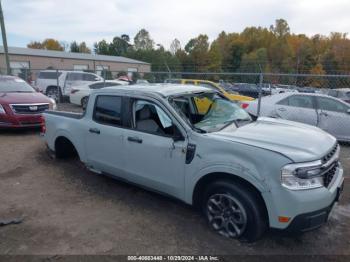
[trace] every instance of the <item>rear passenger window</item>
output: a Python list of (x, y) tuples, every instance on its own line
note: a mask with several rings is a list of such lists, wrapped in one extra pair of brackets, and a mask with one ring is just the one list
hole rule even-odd
[(122, 126), (121, 114), (122, 102), (122, 98), (118, 96), (98, 96), (96, 101), (95, 106), (93, 117), (93, 119), (97, 122), (102, 124), (118, 126)]
[(289, 105), (288, 98), (286, 98), (277, 103), (279, 105)]
[(80, 73), (69, 73), (67, 76), (67, 80), (70, 81), (82, 81), (84, 76), (84, 74)]
[(86, 81), (96, 81), (96, 76), (91, 74), (84, 74), (83, 76), (83, 80)]
[(55, 79), (63, 73), (59, 72), (58, 71), (58, 75), (57, 72), (40, 72), (38, 78), (43, 79)]
[(294, 96), (289, 97), (289, 106), (304, 108), (314, 108), (313, 103), (313, 98), (309, 96), (294, 95)]

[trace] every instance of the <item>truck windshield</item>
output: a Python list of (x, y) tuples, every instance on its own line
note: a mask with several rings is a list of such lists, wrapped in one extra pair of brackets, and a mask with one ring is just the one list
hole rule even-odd
[(31, 93), (36, 91), (28, 84), (23, 80), (19, 78), (11, 77), (0, 77), (0, 93), (16, 92), (20, 92)]
[(188, 122), (197, 130), (204, 132), (214, 132), (219, 131), (232, 124), (234, 124), (238, 127), (244, 124), (252, 122), (248, 113), (238, 106), (238, 105), (222, 96), (217, 93), (213, 93), (207, 92), (208, 93), (203, 93), (187, 95), (176, 97), (172, 97), (170, 101), (172, 105), (180, 114)]

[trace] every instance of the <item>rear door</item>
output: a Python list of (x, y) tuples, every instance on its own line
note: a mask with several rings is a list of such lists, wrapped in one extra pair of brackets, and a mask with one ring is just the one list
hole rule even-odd
[(333, 135), (340, 140), (350, 140), (350, 115), (348, 112), (350, 106), (348, 106), (344, 103), (330, 97), (317, 97), (317, 102), (319, 118), (319, 127), (329, 133)]
[(113, 95), (98, 95), (96, 98), (91, 120), (87, 122), (86, 131), (86, 152), (89, 166), (97, 170), (120, 176), (122, 177), (125, 166), (125, 161), (124, 128), (128, 126), (123, 120), (123, 105), (124, 97)]
[(71, 90), (73, 86), (82, 85), (84, 84), (83, 77), (84, 74), (80, 72), (68, 72), (64, 83), (63, 90), (63, 94), (65, 95), (69, 95)]
[(313, 96), (295, 94), (297, 95), (292, 95), (278, 102), (275, 106), (275, 112), (276, 116), (285, 119), (289, 120), (303, 123), (316, 126), (317, 124), (317, 119), (316, 104), (315, 100)]

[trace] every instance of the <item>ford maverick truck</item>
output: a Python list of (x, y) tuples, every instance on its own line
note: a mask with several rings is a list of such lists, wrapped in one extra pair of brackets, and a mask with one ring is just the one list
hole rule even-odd
[[(334, 137), (316, 127), (289, 121), (270, 118), (259, 118), (253, 123), (248, 113), (216, 91), (204, 87), (165, 84), (129, 87), (125, 86), (104, 88), (91, 93), (86, 110), (83, 114), (49, 111), (44, 114), (43, 136), (48, 148), (56, 154), (57, 158), (69, 157), (74, 154), (91, 170), (99, 174), (108, 174), (120, 179), (181, 200), (200, 209), (211, 228), (226, 237), (249, 241), (254, 241), (260, 238), (267, 229), (271, 228), (294, 232), (304, 232), (319, 227), (327, 221), (331, 210), (340, 197), (343, 185), (343, 171), (339, 158), (340, 147)], [(199, 106), (204, 101), (211, 104), (204, 112)]]

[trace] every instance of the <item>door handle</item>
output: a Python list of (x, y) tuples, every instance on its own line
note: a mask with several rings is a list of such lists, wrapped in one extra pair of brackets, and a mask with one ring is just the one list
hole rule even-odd
[(141, 139), (137, 137), (128, 137), (128, 139), (127, 137), (128, 141), (137, 143), (141, 144), (142, 143), (142, 139)]
[(278, 108), (278, 110), (282, 112), (286, 111), (286, 109), (284, 108)]
[(90, 128), (89, 131), (91, 133), (100, 134), (100, 130), (96, 128)]
[(327, 118), (328, 114), (329, 113), (324, 112), (320, 112), (320, 115), (326, 116)]

